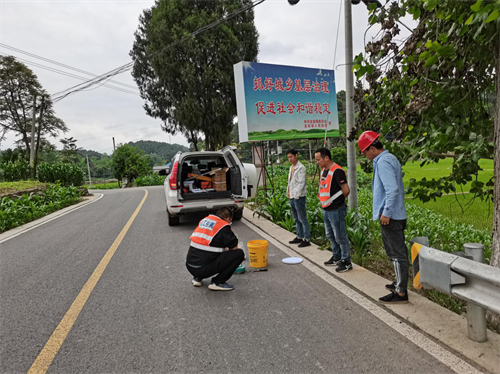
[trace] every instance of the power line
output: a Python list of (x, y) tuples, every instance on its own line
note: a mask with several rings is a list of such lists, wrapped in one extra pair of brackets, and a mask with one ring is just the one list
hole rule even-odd
[[(98, 77), (98, 75), (88, 72), (84, 70), (73, 67), (69, 65), (52, 60), (20, 49), (13, 47), (7, 45), (3, 43), (0, 43), (0, 46), (7, 49), (33, 57), (53, 64), (78, 72), (95, 77)], [(137, 87), (131, 85), (116, 81), (111, 81), (112, 83), (137, 90)]]
[[(21, 58), (16, 56), (16, 60), (17, 59), (26, 63), (29, 65), (38, 67), (45, 70), (65, 76), (76, 79), (87, 81), (87, 78), (83, 77), (70, 73), (60, 70), (44, 65), (31, 61)], [(113, 89), (119, 91), (141, 97), (138, 92), (134, 92), (123, 88), (114, 86), (107, 84), (102, 84), (107, 88)], [(0, 51), (0, 55), (9, 56), (9, 55)]]
[[(72, 94), (83, 90), (101, 82), (107, 79), (122, 73), (132, 68), (134, 62), (130, 62), (88, 81), (51, 95), (54, 103), (63, 99)], [(250, 4), (214, 22), (195, 31), (189, 35), (165, 47), (149, 56), (147, 58), (152, 58), (167, 49), (171, 48), (188, 40), (202, 33), (228, 21), (238, 15), (250, 9), (251, 9), (264, 2), (266, 0), (255, 0)]]

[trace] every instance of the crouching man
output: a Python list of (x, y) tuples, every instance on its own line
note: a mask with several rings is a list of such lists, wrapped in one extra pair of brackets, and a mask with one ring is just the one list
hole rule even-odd
[(190, 238), (191, 242), (187, 256), (186, 263), (187, 270), (194, 276), (192, 282), (195, 287), (202, 287), (202, 280), (214, 276), (208, 288), (215, 291), (226, 291), (233, 290), (234, 286), (228, 284), (227, 282), (244, 259), (244, 254), (243, 250), (238, 248), (238, 239), (231, 229), (232, 218), (233, 218), (232, 210), (228, 208), (220, 208), (215, 215), (210, 215), (200, 221)]

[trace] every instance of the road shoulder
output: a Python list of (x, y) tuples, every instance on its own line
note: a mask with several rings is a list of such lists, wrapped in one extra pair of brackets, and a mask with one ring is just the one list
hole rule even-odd
[[(409, 295), (410, 303), (401, 305), (379, 305), (436, 340), (442, 343), (456, 352), (490, 372), (500, 374), (500, 335), (488, 330), (488, 341), (484, 343), (473, 342), (467, 338), (467, 319), (452, 312), (415, 293), (410, 291)], [(363, 268), (354, 264), (354, 270), (339, 274), (335, 272), (334, 267), (327, 267), (322, 264), (332, 256), (329, 252), (319, 250), (317, 246), (312, 243), (311, 247), (300, 248), (288, 244), (288, 241), (293, 239), (294, 235), (266, 219), (253, 214), (252, 210), (244, 209), (244, 219), (259, 228), (273, 238), (299, 255), (307, 259), (334, 277), (342, 281), (376, 303), (378, 298), (386, 294), (384, 286), (388, 283), (386, 279)]]

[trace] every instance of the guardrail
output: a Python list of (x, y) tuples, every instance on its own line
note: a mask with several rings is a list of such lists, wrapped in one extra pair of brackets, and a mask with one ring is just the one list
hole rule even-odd
[(418, 279), (424, 288), (431, 288), (463, 300), (467, 301), (468, 337), (473, 341), (482, 342), (487, 341), (486, 326), (486, 309), (500, 314), (500, 269), (484, 264), (484, 248), (482, 244), (472, 243), (464, 244), (464, 253), (449, 253), (428, 247), (428, 243), (422, 238), (414, 238), (412, 242), (412, 258), (414, 266), (414, 287), (419, 288)]

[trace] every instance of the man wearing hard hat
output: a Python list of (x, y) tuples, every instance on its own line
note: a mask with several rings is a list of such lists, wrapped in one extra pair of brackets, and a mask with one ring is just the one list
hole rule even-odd
[(362, 154), (373, 162), (373, 183), (372, 187), (373, 199), (373, 220), (380, 220), (382, 238), (385, 250), (394, 266), (396, 278), (395, 282), (385, 286), (391, 293), (378, 299), (383, 303), (391, 304), (408, 303), (408, 295), (407, 290), (409, 261), (404, 231), (406, 227), (406, 221), (407, 215), (405, 207), (405, 200), (401, 165), (396, 157), (383, 148), (382, 144), (379, 140), (380, 134), (373, 131), (366, 131), (358, 138), (358, 146)]

